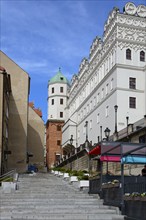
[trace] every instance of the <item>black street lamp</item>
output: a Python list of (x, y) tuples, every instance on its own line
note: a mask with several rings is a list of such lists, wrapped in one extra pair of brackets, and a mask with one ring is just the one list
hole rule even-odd
[(107, 141), (109, 140), (110, 133), (110, 129), (108, 127), (103, 131), (105, 132), (105, 136)]
[(114, 106), (115, 112), (115, 133), (117, 133), (117, 112), (118, 106), (116, 105)]
[[(109, 140), (110, 132), (110, 130), (107, 126), (105, 130), (104, 129), (106, 140), (107, 142)], [(106, 167), (106, 171), (108, 175), (108, 162), (107, 160)]]
[[(90, 144), (88, 138), (88, 121), (86, 121), (85, 124), (86, 130), (86, 134), (85, 147), (86, 151), (89, 152), (90, 150)], [(89, 174), (90, 176), (90, 156), (88, 153), (88, 169)]]
[(128, 127), (129, 117), (127, 115), (126, 119), (127, 125), (127, 140), (128, 138)]
[(102, 142), (102, 126), (100, 126), (100, 136)]
[(73, 147), (73, 136), (72, 134), (70, 140), (71, 150), (71, 154), (73, 154), (73, 150), (74, 152)]
[(71, 135), (70, 141), (70, 145), (73, 145), (73, 135)]
[(85, 148), (88, 149), (89, 147), (88, 134), (88, 121), (85, 122), (86, 131), (86, 135), (85, 144)]
[(88, 121), (85, 122), (86, 132), (86, 141), (88, 141)]

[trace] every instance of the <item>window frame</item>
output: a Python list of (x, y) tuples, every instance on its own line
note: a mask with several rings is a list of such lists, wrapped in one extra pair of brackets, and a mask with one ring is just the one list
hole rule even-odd
[(54, 99), (51, 99), (51, 105), (54, 105)]
[(108, 117), (109, 117), (109, 106), (106, 106), (105, 112), (105, 116)]
[(136, 109), (136, 97), (129, 97), (129, 108)]
[(61, 140), (57, 140), (57, 146), (60, 146), (61, 144)]
[(63, 118), (63, 112), (60, 112), (60, 118)]
[(52, 95), (55, 91), (54, 87), (51, 88), (52, 93)]
[(132, 89), (136, 89), (136, 78), (132, 77), (129, 77), (129, 88)]
[(57, 125), (57, 131), (61, 131), (61, 125)]
[(63, 100), (64, 102), (63, 98), (60, 98), (60, 105), (63, 105)]
[(132, 60), (132, 54), (131, 49), (127, 48), (129, 49), (126, 49), (126, 60)]
[(142, 51), (140, 51), (140, 60), (141, 62), (145, 62), (145, 53), (142, 49)]
[(101, 123), (100, 122), (100, 113), (98, 113), (97, 116), (97, 124)]
[(64, 91), (63, 92), (64, 88), (65, 87), (60, 87), (60, 93), (63, 93)]

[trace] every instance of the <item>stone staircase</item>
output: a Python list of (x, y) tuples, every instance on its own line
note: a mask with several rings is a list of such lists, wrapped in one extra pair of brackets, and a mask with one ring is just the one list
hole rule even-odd
[(2, 220), (11, 220), (9, 219), (18, 220), (44, 220), (42, 219), (51, 220), (121, 220), (125, 218), (119, 214), (117, 208), (105, 206), (102, 205), (103, 201), (96, 196), (86, 194), (88, 193), (83, 192), (71, 185), (66, 181), (61, 178), (55, 176), (52, 174), (38, 173), (34, 176), (30, 176), (29, 174), (20, 175), (18, 185), (19, 188), (15, 192), (7, 193), (0, 191), (1, 195), (1, 202), (0, 209), (1, 213), (0, 218)]

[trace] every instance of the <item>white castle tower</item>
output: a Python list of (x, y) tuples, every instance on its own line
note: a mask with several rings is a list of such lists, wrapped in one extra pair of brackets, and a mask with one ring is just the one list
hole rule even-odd
[(46, 161), (48, 169), (49, 169), (55, 165), (61, 159), (62, 155), (62, 150), (61, 146), (62, 142), (62, 126), (64, 125), (65, 117), (65, 111), (67, 99), (67, 92), (69, 85), (69, 83), (65, 76), (62, 74), (60, 68), (56, 75), (52, 78), (50, 80), (48, 84), (48, 119), (46, 125)]
[(69, 85), (69, 83), (65, 76), (62, 74), (60, 68), (56, 75), (52, 78), (50, 80), (48, 84), (48, 119), (51, 120), (49, 119), (61, 120), (65, 120), (65, 112), (64, 110), (66, 106), (67, 98), (67, 89)]

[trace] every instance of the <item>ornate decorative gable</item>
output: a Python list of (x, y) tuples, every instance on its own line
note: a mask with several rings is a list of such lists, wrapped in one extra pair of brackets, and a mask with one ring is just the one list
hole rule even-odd
[(78, 82), (78, 78), (77, 74), (74, 74), (72, 77), (71, 81), (71, 85), (73, 85), (77, 80)]
[(88, 66), (88, 59), (84, 57), (81, 62), (79, 68), (79, 73), (84, 69), (87, 64)]
[(90, 48), (90, 56), (89, 54), (90, 58), (90, 62), (92, 59), (95, 55), (96, 53), (97, 55), (97, 52), (101, 50), (102, 46), (102, 39), (99, 37), (97, 35), (95, 39), (94, 39), (92, 44)]

